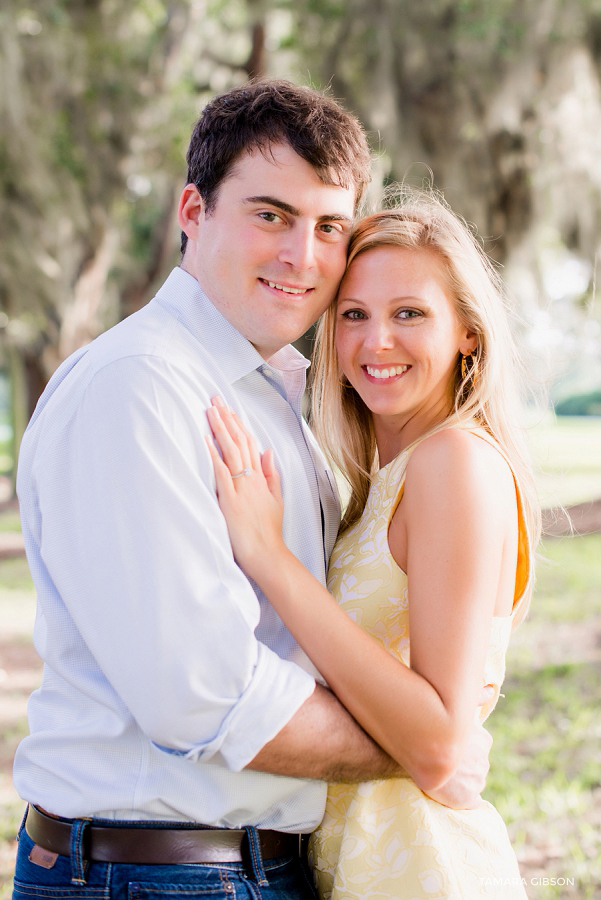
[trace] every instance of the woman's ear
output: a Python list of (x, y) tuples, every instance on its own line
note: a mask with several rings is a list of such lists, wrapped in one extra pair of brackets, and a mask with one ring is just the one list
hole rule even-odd
[(477, 333), (465, 329), (459, 347), (459, 352), (464, 356), (474, 353), (477, 350), (479, 342)]

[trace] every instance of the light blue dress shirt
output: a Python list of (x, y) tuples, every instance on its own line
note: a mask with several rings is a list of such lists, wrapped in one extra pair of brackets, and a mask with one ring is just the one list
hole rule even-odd
[(311, 831), (323, 816), (326, 784), (255, 772), (244, 768), (265, 744), (277, 734), (314, 690), (315, 670), (263, 596), (249, 582), (234, 562), (224, 519), (216, 502), (213, 469), (203, 437), (209, 432), (205, 411), (213, 396), (220, 393), (255, 435), (261, 451), (273, 446), (281, 475), (285, 507), (284, 537), (292, 552), (322, 582), (340, 518), (335, 484), (300, 414), (307, 360), (288, 346), (266, 363), (204, 296), (196, 280), (178, 267), (149, 305), (70, 357), (54, 375), (38, 405), (21, 446), (18, 487), (26, 550), (38, 596), (34, 641), (44, 663), (43, 686), (31, 696), (28, 711), (31, 734), (20, 744), (15, 761), (15, 785), (23, 798), (61, 816), (188, 820), (234, 827), (246, 824), (291, 831)]

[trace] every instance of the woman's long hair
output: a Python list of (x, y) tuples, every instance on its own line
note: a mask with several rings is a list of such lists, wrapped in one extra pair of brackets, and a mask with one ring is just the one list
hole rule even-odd
[[(348, 267), (361, 254), (383, 245), (414, 249), (427, 249), (436, 253), (444, 266), (457, 315), (462, 325), (479, 337), (474, 366), (462, 375), (460, 354), (457, 360), (454, 407), (445, 420), (432, 429), (433, 433), (453, 423), (467, 424), (476, 421), (497, 441), (507, 458), (520, 488), (524, 519), (532, 549), (540, 536), (540, 512), (532, 470), (522, 430), (515, 424), (519, 411), (518, 376), (520, 366), (510, 328), (502, 283), (495, 269), (465, 222), (452, 212), (441, 196), (434, 191), (401, 186), (397, 193), (395, 206), (363, 219), (354, 232), (349, 246)], [(341, 371), (335, 347), (336, 302), (324, 314), (318, 326), (312, 381), (312, 423), (322, 447), (349, 484), (351, 493), (342, 524), (344, 530), (358, 520), (365, 506), (378, 459), (371, 413)]]

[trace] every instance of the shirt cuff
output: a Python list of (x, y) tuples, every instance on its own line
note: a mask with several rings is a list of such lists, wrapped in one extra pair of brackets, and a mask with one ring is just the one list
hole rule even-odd
[(192, 761), (207, 761), (218, 752), (231, 772), (241, 771), (258, 753), (264, 746), (278, 734), (315, 690), (315, 678), (293, 663), (282, 659), (259, 641), (257, 663), (248, 687), (225, 718), (216, 736), (209, 742), (193, 747), (184, 755)]

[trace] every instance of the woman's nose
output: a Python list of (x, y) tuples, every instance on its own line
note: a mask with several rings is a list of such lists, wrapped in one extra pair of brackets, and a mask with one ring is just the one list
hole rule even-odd
[(394, 337), (392, 329), (387, 321), (372, 319), (369, 324), (365, 338), (365, 346), (374, 351), (390, 349), (394, 346)]

